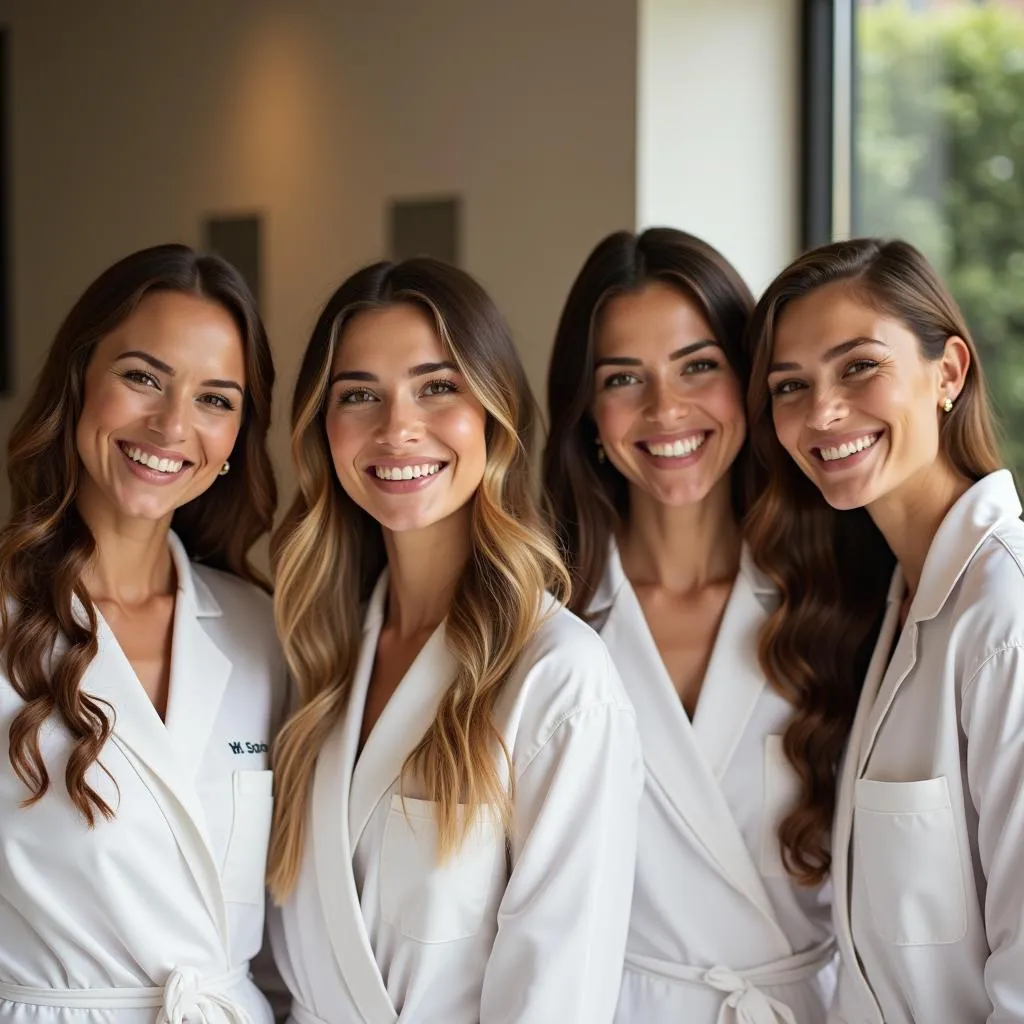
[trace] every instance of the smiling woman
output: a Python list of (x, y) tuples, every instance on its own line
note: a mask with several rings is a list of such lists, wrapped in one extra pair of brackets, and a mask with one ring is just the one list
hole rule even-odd
[(160, 519), (207, 491), (227, 464), (240, 430), (246, 370), (235, 317), (217, 302), (200, 295), (158, 291), (144, 297), (132, 315), (97, 345), (85, 373), (85, 400), (75, 436), (84, 469), (78, 507), (105, 509), (116, 517)]
[(217, 1003), (230, 1021), (270, 1022), (270, 1007), (249, 978), (249, 961), (262, 942), (264, 876), (272, 800), (268, 745), (283, 705), (284, 673), (265, 585), (248, 561), (248, 549), (270, 526), (276, 500), (266, 443), (273, 377), (269, 345), (248, 289), (231, 265), (176, 244), (141, 250), (114, 264), (89, 286), (64, 320), (8, 447), (13, 513), (0, 538), (0, 1022), (60, 1022), (68, 1012), (98, 1012), (118, 1024), (149, 1024), (158, 1008), (171, 1021), (193, 1013), (195, 999)]
[(1024, 1011), (1024, 915), (1019, 872), (1024, 854), (1024, 539), (1020, 502), (1010, 474), (1000, 468), (978, 355), (962, 314), (922, 254), (906, 243), (857, 238), (811, 250), (783, 271), (762, 297), (751, 324), (750, 432), (765, 479), (748, 521), (754, 550), (780, 587), (781, 603), (762, 636), (761, 657), (778, 684), (788, 687), (799, 710), (788, 747), (804, 783), (800, 803), (782, 824), (788, 867), (796, 876), (818, 881), (831, 869), (840, 960), (835, 1019), (891, 1024), (1020, 1019)]
[(469, 1024), (501, 1020), (607, 1023), (613, 1014), (633, 879), (640, 766), (634, 715), (599, 638), (563, 607), (568, 578), (541, 521), (531, 490), (530, 454), (536, 410), (507, 327), (488, 295), (467, 274), (432, 259), (369, 266), (342, 284), (328, 302), (310, 340), (295, 389), (292, 441), (301, 489), (275, 540), (277, 622), (299, 693), (299, 705), (274, 748), (279, 790), (269, 880), (281, 907), (270, 930), (297, 1021), (343, 1024), (402, 1019)]
[(756, 638), (778, 598), (774, 586), (752, 561), (739, 527), (746, 505), (746, 425), (743, 402), (748, 366), (742, 342), (754, 301), (741, 278), (721, 254), (697, 237), (667, 227), (617, 233), (602, 240), (586, 260), (570, 291), (556, 334), (548, 385), (551, 431), (543, 464), (547, 502), (575, 582), (574, 607), (599, 629), (637, 711), (647, 778), (641, 807), (636, 881), (616, 1022), (620, 1024), (713, 1024), (729, 1017), (764, 1024), (786, 1019), (822, 1024), (831, 981), (832, 949), (825, 893), (787, 879), (779, 858), (777, 823), (791, 808), (797, 783), (783, 753), (782, 738), (796, 711), (756, 663)]
[[(445, 355), (435, 322), (421, 306), (401, 304), (355, 316), (334, 358), (326, 431), (338, 480), (355, 502), (386, 529), (394, 531), (412, 530), (441, 520), (465, 506), (479, 485), (486, 460), (485, 430), (487, 413), (454, 362)], [(419, 428), (428, 436), (408, 455), (408, 439)], [(390, 496), (415, 495), (416, 499), (388, 500)]]

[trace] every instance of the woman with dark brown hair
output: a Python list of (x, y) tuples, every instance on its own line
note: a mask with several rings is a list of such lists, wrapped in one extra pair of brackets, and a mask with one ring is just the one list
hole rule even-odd
[(788, 749), (804, 780), (801, 804), (782, 829), (790, 870), (802, 880), (817, 881), (831, 868), (841, 963), (836, 1003), (830, 1020), (852, 1024), (970, 1024), (1024, 1020), (1024, 523), (1013, 479), (1000, 463), (976, 349), (957, 305), (922, 255), (906, 243), (861, 239), (824, 246), (794, 261), (765, 292), (751, 324), (750, 430), (764, 482), (749, 517), (749, 536), (761, 565), (779, 585), (783, 600), (762, 638), (761, 653), (771, 675), (791, 688), (801, 716)]
[(268, 747), (283, 698), (284, 671), (266, 585), (248, 562), (248, 550), (271, 527), (276, 491), (265, 446), (274, 374), (266, 335), (245, 282), (228, 263), (175, 244), (138, 251), (110, 267), (90, 285), (65, 319), (7, 448), (13, 512), (0, 533), (0, 1017), (3, 1024), (150, 1024), (154, 1021), (270, 1022), (270, 1007), (249, 978), (249, 962), (262, 943), (265, 867), (272, 808)]
[(646, 767), (633, 904), (617, 1020), (623, 1024), (712, 1024), (734, 1020), (750, 1024), (812, 1024), (823, 1021), (832, 981), (833, 948), (827, 903), (818, 886), (799, 886), (785, 874), (776, 837), (779, 820), (790, 810), (799, 787), (782, 752), (794, 709), (766, 680), (757, 660), (756, 637), (779, 599), (773, 583), (753, 564), (739, 528), (746, 505), (746, 428), (742, 395), (749, 374), (741, 343), (754, 301), (739, 275), (717, 251), (689, 234), (665, 228), (610, 235), (594, 249), (572, 287), (558, 328), (547, 387), (550, 434), (544, 461), (545, 494), (575, 583), (572, 607), (599, 629), (637, 710)]

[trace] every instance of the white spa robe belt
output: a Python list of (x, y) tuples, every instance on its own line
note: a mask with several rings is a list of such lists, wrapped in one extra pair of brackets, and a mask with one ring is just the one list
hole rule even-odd
[(28, 1005), (77, 1009), (158, 1009), (157, 1024), (251, 1024), (245, 1009), (226, 994), (233, 987), (247, 980), (249, 971), (247, 963), (217, 977), (202, 977), (199, 971), (188, 967), (172, 970), (163, 987), (140, 987), (69, 989), (36, 988), (0, 983), (0, 999)]
[(759, 986), (789, 985), (813, 978), (830, 964), (835, 954), (835, 941), (829, 938), (814, 948), (777, 961), (746, 970), (734, 970), (720, 965), (708, 968), (689, 966), (627, 952), (624, 962), (628, 968), (663, 979), (712, 988), (728, 995), (719, 1012), (717, 1024), (800, 1024), (790, 1007), (763, 992)]

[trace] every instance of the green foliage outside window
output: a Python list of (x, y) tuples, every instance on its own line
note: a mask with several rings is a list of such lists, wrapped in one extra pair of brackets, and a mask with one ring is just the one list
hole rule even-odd
[(1003, 436), (1005, 462), (1024, 478), (1024, 10), (992, 5), (912, 11), (895, 2), (858, 10), (856, 99), (854, 233), (905, 238), (923, 250), (947, 281), (964, 312), (976, 340)]

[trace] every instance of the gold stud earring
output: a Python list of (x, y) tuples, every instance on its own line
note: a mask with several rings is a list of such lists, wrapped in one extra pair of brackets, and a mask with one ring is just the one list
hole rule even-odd
[(595, 439), (597, 451), (597, 459), (600, 465), (606, 462), (606, 454), (600, 436)]
[(230, 468), (230, 463), (226, 460), (221, 468), (218, 473), (219, 476), (224, 476), (229, 472)]
[(944, 400), (942, 407), (943, 411), (947, 414), (951, 412), (954, 406), (953, 400), (947, 395)]

